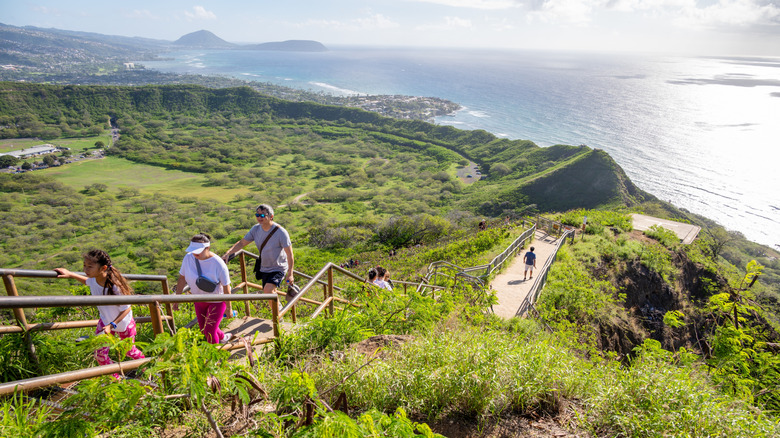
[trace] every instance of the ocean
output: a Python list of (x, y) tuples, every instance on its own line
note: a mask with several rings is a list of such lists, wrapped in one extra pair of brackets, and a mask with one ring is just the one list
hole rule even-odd
[(164, 61), (142, 62), (148, 68), (168, 72), (220, 75), (336, 94), (397, 94), (440, 97), (459, 103), (464, 108), (453, 115), (436, 118), (436, 123), (469, 130), (482, 129), (504, 138), (530, 140), (543, 147), (556, 144), (585, 145), (607, 151), (641, 189), (686, 210), (711, 218), (728, 229), (742, 232), (750, 240), (780, 249), (780, 79), (780, 58), (692, 57), (523, 51), (460, 50), (345, 47), (331, 47), (329, 52), (307, 53), (259, 51), (184, 51), (168, 53)]

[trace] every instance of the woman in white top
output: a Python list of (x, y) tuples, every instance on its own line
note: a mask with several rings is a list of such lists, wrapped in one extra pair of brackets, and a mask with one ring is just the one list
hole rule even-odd
[[(210, 250), (210, 236), (206, 234), (197, 234), (192, 238), (182, 262), (176, 287), (177, 293), (181, 293), (185, 284), (189, 285), (191, 294), (198, 294), (217, 295), (230, 293), (230, 280), (228, 268), (222, 259)], [(198, 302), (194, 303), (198, 324), (208, 343), (227, 343), (233, 336), (229, 333), (224, 333), (218, 328), (226, 310), (226, 302), (222, 301)], [(213, 283), (217, 286), (210, 292), (199, 287), (198, 277), (204, 277)], [(179, 307), (174, 305), (176, 311)]]

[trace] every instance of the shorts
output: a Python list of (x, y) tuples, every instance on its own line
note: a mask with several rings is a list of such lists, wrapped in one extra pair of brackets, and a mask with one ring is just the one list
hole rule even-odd
[(533, 264), (525, 264), (525, 270), (523, 271), (527, 271), (526, 272), (530, 270), (533, 270), (534, 266)]
[(263, 287), (268, 283), (272, 283), (278, 287), (279, 287), (285, 277), (285, 272), (279, 271), (273, 272), (260, 272)]

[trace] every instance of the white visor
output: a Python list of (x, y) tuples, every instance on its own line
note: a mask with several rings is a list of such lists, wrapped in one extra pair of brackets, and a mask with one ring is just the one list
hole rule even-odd
[(200, 254), (204, 249), (209, 247), (210, 243), (191, 242), (189, 246), (187, 247), (186, 251), (187, 253)]

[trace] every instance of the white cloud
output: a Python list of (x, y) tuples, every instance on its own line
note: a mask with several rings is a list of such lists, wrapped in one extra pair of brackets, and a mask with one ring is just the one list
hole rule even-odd
[(51, 8), (44, 6), (35, 6), (31, 8), (33, 11), (43, 13), (41, 14), (50, 15), (60, 16), (64, 15), (62, 10), (57, 8)]
[(161, 17), (156, 16), (146, 9), (142, 10), (136, 10), (129, 11), (125, 10), (121, 12), (122, 16), (129, 19), (151, 19), (156, 20)]
[(193, 8), (194, 12), (186, 11), (184, 13), (188, 20), (202, 19), (217, 19), (216, 15), (212, 12), (207, 10), (202, 6), (194, 6)]
[(354, 25), (356, 25), (361, 29), (387, 29), (396, 28), (400, 25), (389, 18), (381, 14), (372, 14), (367, 17), (363, 18), (359, 18), (351, 21)]
[(682, 27), (697, 28), (712, 28), (725, 26), (730, 27), (773, 26), (780, 27), (780, 7), (772, 3), (760, 4), (753, 0), (721, 0), (717, 3), (703, 8), (684, 8), (674, 23)]
[(444, 17), (443, 22), (423, 25), (418, 26), (416, 29), (421, 31), (438, 30), (456, 30), (469, 29), (473, 27), (471, 20), (457, 17), (446, 16), (448, 17)]
[(515, 0), (405, 0), (409, 2), (429, 3), (452, 7), (476, 9), (493, 10), (506, 9), (516, 7), (519, 2)]
[(605, 0), (604, 5), (605, 9), (628, 12), (637, 11), (646, 11), (673, 10), (678, 10), (681, 8), (696, 7), (696, 0)]
[(489, 28), (494, 31), (500, 32), (507, 31), (511, 31), (517, 29), (517, 26), (515, 22), (505, 17), (498, 19), (488, 17), (486, 19), (486, 23)]
[(333, 29), (355, 31), (378, 30), (398, 28), (400, 24), (381, 14), (370, 14), (365, 17), (344, 21), (334, 20), (314, 20), (312, 19), (292, 25), (299, 28), (312, 27), (316, 27), (326, 29)]
[(581, 24), (585, 24), (591, 21), (591, 17), (595, 9), (600, 6), (601, 1), (583, 0), (545, 0), (528, 14), (529, 21), (539, 21), (543, 23)]
[(529, 10), (527, 17), (531, 21), (558, 24), (586, 24), (594, 20), (598, 14), (608, 12), (634, 13), (639, 12), (644, 13), (646, 17), (665, 18), (678, 27), (696, 29), (741, 26), (775, 26), (780, 28), (780, 7), (775, 0), (716, 0), (712, 1), (702, 0), (522, 0)]

